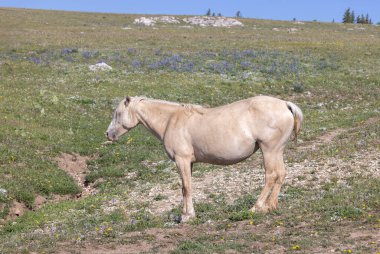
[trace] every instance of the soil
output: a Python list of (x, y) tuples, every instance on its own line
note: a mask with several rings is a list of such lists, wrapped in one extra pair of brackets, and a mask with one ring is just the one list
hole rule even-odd
[[(88, 186), (85, 182), (85, 177), (88, 171), (87, 166), (87, 160), (92, 159), (92, 158), (80, 155), (75, 153), (71, 154), (63, 153), (59, 156), (53, 160), (58, 164), (58, 166), (73, 178), (82, 189), (82, 192), (78, 194), (74, 197), (70, 195), (53, 195), (51, 199), (48, 199), (40, 195), (36, 196), (33, 208), (29, 208), (23, 203), (19, 202), (15, 200), (11, 203), (8, 216), (5, 219), (3, 223), (9, 220), (12, 220), (24, 214), (27, 210), (31, 210), (35, 211), (39, 209), (47, 202), (53, 203), (69, 199), (85, 197), (92, 194), (96, 193), (96, 190), (92, 186)], [(0, 211), (5, 208), (0, 207)]]
[(87, 166), (87, 161), (93, 158), (86, 156), (82, 156), (76, 153), (68, 154), (70, 153), (63, 153), (55, 159), (59, 167), (72, 177), (82, 189), (81, 193), (76, 196), (79, 197), (84, 197), (95, 193), (96, 191), (92, 186), (86, 185), (85, 178), (88, 171)]
[[(317, 160), (307, 160), (297, 163), (286, 163), (288, 172), (285, 182), (284, 189), (290, 186), (311, 189), (318, 189), (324, 184), (334, 181), (340, 183), (344, 183), (348, 177), (355, 176), (359, 171), (362, 176), (380, 177), (380, 157), (378, 151), (373, 151), (369, 150), (353, 154), (348, 160), (329, 158), (323, 161)], [(264, 183), (264, 171), (261, 160), (261, 154), (253, 155), (254, 158), (237, 165), (220, 168), (207, 172), (199, 174), (195, 171), (193, 178), (193, 199), (195, 203), (209, 202), (211, 198), (220, 195), (226, 199), (228, 203), (233, 203), (237, 198), (261, 189)], [(162, 214), (171, 210), (180, 204), (182, 200), (182, 196), (180, 180), (179, 176), (174, 167), (166, 183), (155, 184), (140, 182), (134, 190), (129, 195), (128, 203), (134, 206), (142, 202), (149, 203), (149, 210), (154, 214)], [(130, 206), (127, 208), (122, 205), (124, 200), (118, 200), (111, 204), (106, 202), (102, 209), (112, 211), (111, 207), (124, 209), (127, 214), (136, 212)], [(159, 200), (155, 200), (158, 193), (165, 198)]]
[[(123, 243), (107, 243), (101, 244), (94, 242), (87, 242), (77, 248), (80, 253), (162, 253), (169, 253), (177, 248), (179, 243), (185, 241), (195, 241), (200, 234), (206, 233), (210, 239), (209, 241), (213, 243), (222, 243), (231, 239), (236, 239), (233, 241), (238, 242), (237, 236), (258, 235), (268, 235), (272, 237), (272, 241), (253, 240), (247, 252), (284, 253), (289, 249), (275, 239), (280, 238), (287, 232), (283, 226), (269, 227), (264, 224), (252, 225), (243, 220), (232, 224), (231, 228), (225, 229), (220, 229), (211, 223), (194, 226), (195, 225), (180, 224), (172, 228), (153, 228), (140, 232), (133, 232), (127, 233), (120, 237)], [(369, 243), (379, 243), (380, 234), (376, 229), (370, 228), (363, 228), (353, 232), (351, 226), (343, 226), (332, 229), (331, 235), (345, 235), (345, 242), (353, 242), (357, 245), (365, 245)], [(347, 246), (337, 241), (333, 245), (328, 247), (330, 252), (334, 252), (341, 253)], [(313, 253), (325, 253), (326, 249), (313, 249)], [(312, 234), (314, 233), (311, 229), (303, 228), (304, 234)], [(234, 250), (225, 250), (225, 253), (238, 253)], [(245, 244), (248, 242), (242, 240)], [(70, 253), (68, 252), (59, 252), (62, 253)]]
[(46, 198), (42, 196), (38, 195), (35, 199), (33, 210), (35, 211), (41, 208), (46, 201)]
[(19, 202), (15, 200), (13, 200), (10, 206), (9, 214), (8, 215), (5, 219), (5, 221), (10, 220), (12, 220), (24, 214), (28, 209), (24, 203)]

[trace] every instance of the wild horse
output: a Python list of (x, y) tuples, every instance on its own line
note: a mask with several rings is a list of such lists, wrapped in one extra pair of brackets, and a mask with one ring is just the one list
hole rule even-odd
[(112, 120), (106, 133), (108, 139), (114, 141), (137, 125), (142, 124), (162, 142), (169, 158), (175, 162), (179, 170), (182, 181), (183, 205), (181, 220), (184, 222), (195, 216), (192, 198), (192, 186), (191, 177), (193, 163), (200, 162), (222, 165), (234, 164), (244, 160), (249, 157), (260, 148), (262, 151), (265, 170), (265, 185), (255, 205), (252, 209), (261, 212), (277, 209), (278, 203), (278, 195), (285, 179), (286, 173), (283, 157), (283, 150), (293, 131), (295, 140), (303, 121), (303, 114), (299, 107), (290, 102), (266, 96), (258, 96), (215, 108), (207, 108), (197, 105), (176, 103), (142, 97), (127, 97), (120, 102), (116, 109)]

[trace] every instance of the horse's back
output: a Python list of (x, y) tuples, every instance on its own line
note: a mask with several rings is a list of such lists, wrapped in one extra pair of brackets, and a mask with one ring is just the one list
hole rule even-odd
[(251, 155), (255, 150), (258, 142), (274, 139), (281, 139), (280, 135), (287, 135), (291, 131), (293, 122), (290, 111), (286, 108), (286, 102), (272, 97), (264, 96), (258, 96), (210, 109), (202, 115), (198, 115), (190, 118), (187, 126), (196, 155), (205, 162), (211, 157), (213, 161), (221, 158), (225, 159), (218, 164), (240, 161)]
[(195, 161), (206, 162), (216, 164), (231, 164), (243, 160), (251, 155), (256, 151), (260, 142), (269, 142), (287, 139), (291, 132), (293, 123), (292, 115), (286, 105), (286, 101), (266, 96), (257, 96), (215, 108), (210, 108), (203, 110), (190, 111), (185, 108), (181, 109), (176, 116), (169, 124), (167, 128), (167, 138), (165, 144), (168, 148), (175, 147), (185, 151), (193, 150)]

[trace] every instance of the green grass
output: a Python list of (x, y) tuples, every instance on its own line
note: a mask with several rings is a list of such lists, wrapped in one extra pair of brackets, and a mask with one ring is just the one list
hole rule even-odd
[[(248, 253), (255, 252), (264, 253), (268, 251), (284, 248), (289, 252), (299, 250), (308, 252), (313, 251), (321, 247), (350, 245), (346, 237), (360, 225), (361, 229), (375, 228), (379, 219), (378, 215), (380, 186), (379, 179), (374, 180), (364, 179), (358, 180), (354, 179), (348, 187), (333, 183), (321, 197), (316, 192), (288, 187), (285, 192), (286, 198), (281, 200), (282, 206), (290, 208), (271, 213), (267, 215), (257, 215), (244, 212), (244, 208), (240, 206), (241, 200), (235, 208), (243, 209), (239, 212), (228, 211), (223, 217), (229, 216), (229, 222), (224, 222), (219, 218), (208, 213), (209, 209), (198, 209), (201, 218), (205, 212), (210, 217), (219, 221), (217, 228), (180, 243), (174, 253), (195, 253), (199, 252), (210, 253), (222, 253), (227, 249), (239, 252)], [(352, 251), (373, 251), (372, 247), (358, 244)], [(213, 207), (216, 215), (221, 212), (220, 208)], [(277, 230), (281, 230), (281, 234), (272, 233)], [(260, 243), (260, 249), (253, 243)], [(341, 246), (339, 251), (344, 251)]]
[[(139, 126), (115, 144), (103, 145), (104, 133), (110, 121), (114, 107), (125, 96), (143, 95), (166, 100), (215, 106), (260, 94), (267, 94), (297, 103), (304, 111), (305, 121), (300, 138), (305, 142), (313, 142), (326, 132), (341, 128), (346, 130), (331, 143), (321, 145), (317, 151), (299, 150), (296, 145), (290, 143), (285, 157), (290, 163), (313, 159), (323, 161), (327, 158), (349, 159), (355, 152), (371, 150), (379, 153), (380, 63), (380, 27), (364, 26), (365, 30), (347, 30), (355, 26), (312, 22), (301, 25), (279, 21), (243, 19), (244, 28), (204, 28), (182, 29), (177, 26), (158, 26), (158, 30), (131, 25), (136, 15), (123, 15), (22, 10), (1, 8), (0, 14), (0, 187), (8, 192), (0, 195), (0, 219), (7, 218), (13, 199), (22, 202), (29, 208), (35, 208), (35, 199), (39, 194), (52, 201), (55, 195), (76, 195), (82, 191), (77, 183), (57, 166), (55, 159), (62, 153), (76, 153), (93, 156), (88, 165), (87, 182), (95, 184), (99, 192), (95, 195), (80, 199), (48, 203), (37, 211), (30, 211), (13, 221), (0, 221), (0, 248), (6, 252), (52, 251), (63, 243), (76, 246), (96, 240), (103, 244), (110, 242), (121, 243), (124, 232), (143, 231), (150, 228), (176, 227), (175, 221), (180, 212), (179, 207), (168, 213), (156, 216), (148, 212), (150, 203), (128, 204), (129, 194), (142, 183), (159, 184), (168, 181), (171, 166), (159, 141), (143, 128)], [(335, 182), (322, 186), (317, 192), (287, 185), (280, 200), (280, 211), (264, 215), (249, 212), (259, 192), (239, 197), (230, 205), (223, 196), (210, 193), (210, 202), (196, 203), (197, 218), (189, 224), (200, 234), (177, 243), (175, 252), (224, 252), (228, 250), (266, 252), (281, 247), (288, 251), (308, 252), (316, 248), (322, 252), (332, 246), (343, 252), (342, 246), (336, 246), (328, 234), (332, 234), (343, 242), (347, 227), (372, 229), (377, 225), (379, 206), (379, 179), (362, 178), (358, 171), (356, 178), (348, 179), (349, 186), (342, 186)], [(108, 72), (91, 72), (87, 66), (103, 60), (114, 68)], [(215, 166), (197, 165), (193, 177), (202, 178), (205, 172), (216, 170)], [(236, 225), (247, 225), (263, 228), (254, 233), (246, 229), (228, 234)], [(370, 252), (377, 246), (357, 244), (355, 248), (359, 252)], [(209, 220), (215, 223), (212, 236), (205, 235), (203, 231)], [(127, 202), (110, 211), (105, 208), (114, 199)], [(271, 232), (278, 227), (284, 228), (282, 234), (273, 240)], [(157, 194), (154, 201), (166, 201), (169, 197)], [(300, 30), (293, 35), (285, 30), (295, 26)], [(262, 241), (263, 245), (252, 247), (252, 242)], [(312, 235), (320, 235), (320, 240), (314, 242)], [(131, 26), (131, 30), (120, 29), (126, 25)], [(153, 162), (160, 162), (155, 167), (149, 165)], [(129, 179), (127, 174), (134, 174), (135, 178)], [(354, 248), (351, 243), (345, 243), (348, 248)]]

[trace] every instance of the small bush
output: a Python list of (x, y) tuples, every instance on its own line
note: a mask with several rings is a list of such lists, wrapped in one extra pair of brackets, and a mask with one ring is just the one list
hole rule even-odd
[(297, 83), (293, 84), (293, 91), (297, 93), (301, 93), (304, 92), (304, 85), (301, 83)]
[(239, 212), (234, 212), (230, 214), (229, 219), (229, 220), (234, 222), (235, 221), (240, 221), (244, 220), (253, 219), (255, 213), (249, 210), (243, 210)]

